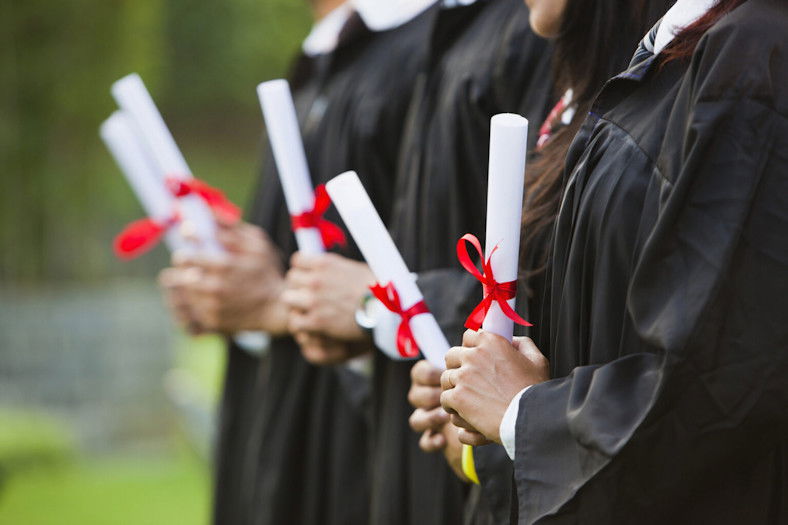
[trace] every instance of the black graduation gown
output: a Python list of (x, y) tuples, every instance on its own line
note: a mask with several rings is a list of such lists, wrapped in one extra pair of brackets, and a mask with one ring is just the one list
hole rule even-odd
[(608, 83), (569, 154), (567, 188), (557, 222), (548, 293), (549, 319), (548, 334), (553, 381), (532, 387), (520, 400), (515, 467), (521, 523), (648, 523), (773, 524), (788, 522), (788, 236), (788, 6), (776, 0), (750, 0), (721, 20), (703, 38), (691, 60), (660, 65), (648, 58)]
[[(267, 355), (254, 355), (238, 346), (233, 339), (228, 339), (227, 359), (222, 396), (218, 413), (214, 465), (212, 521), (215, 525), (245, 523), (249, 520), (249, 509), (242, 504), (251, 500), (254, 476), (256, 428), (259, 432), (262, 400), (267, 382), (269, 359)], [(319, 67), (327, 58), (300, 55), (293, 64), (289, 77), (290, 85), (299, 118), (300, 125), (304, 128), (306, 110), (314, 100), (322, 80)], [(278, 203), (258, 187), (254, 194), (248, 210), (246, 220), (267, 230), (274, 240), (283, 241), (284, 235), (274, 233), (274, 217), (280, 212)], [(268, 181), (278, 176), (269, 141), (265, 140), (263, 144), (264, 155), (259, 186), (266, 185)]]
[[(240, 518), (232, 523), (277, 524), (363, 524), (368, 522), (368, 481), (367, 424), (364, 399), (369, 383), (344, 367), (314, 367), (303, 360), (294, 341), (288, 337), (272, 339), (267, 377), (258, 372), (255, 390), (258, 396), (247, 416), (252, 422), (240, 428), (247, 429), (250, 437), (243, 442), (245, 462), (241, 467), (242, 490)], [(397, 151), (416, 73), (420, 70), (432, 14), (429, 10), (400, 28), (375, 34), (366, 29), (356, 16), (348, 23), (335, 53), (312, 62), (312, 78), (296, 98), (310, 168), (315, 185), (351, 168), (356, 170), (385, 220), (390, 210)], [(296, 248), (275, 167), (268, 166), (255, 208), (261, 224), (281, 249), (286, 260)], [(357, 251), (352, 245), (344, 254), (359, 259)], [(332, 209), (326, 218), (339, 222), (338, 214)]]
[[(460, 269), (455, 257), (455, 243), (463, 233), (472, 232), (483, 238), (486, 209), (486, 190), (490, 118), (499, 112), (517, 112), (532, 120), (534, 133), (545, 117), (551, 96), (549, 47), (531, 32), (526, 8), (520, 0), (480, 0), (472, 5), (441, 9), (433, 29), (426, 72), (422, 75), (408, 115), (408, 124), (401, 153), (391, 232), (409, 268), (419, 274), (419, 283), (428, 305), (452, 343), (460, 342), (464, 320), (481, 297), (480, 284)], [(418, 449), (418, 437), (407, 425), (412, 409), (407, 400), (412, 362), (395, 362), (380, 354), (376, 356), (373, 397), (375, 423), (371, 524), (462, 524), (466, 487), (455, 478), (441, 454), (425, 454)], [(491, 447), (494, 457), (507, 459), (501, 447)], [(510, 478), (504, 477), (506, 493), (511, 485)], [(504, 513), (508, 516), (508, 503), (503, 502)]]

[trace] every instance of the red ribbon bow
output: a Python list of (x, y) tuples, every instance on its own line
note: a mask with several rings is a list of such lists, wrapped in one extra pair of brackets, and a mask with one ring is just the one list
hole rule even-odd
[[(489, 257), (485, 262), (480, 242), (477, 237), (471, 234), (466, 234), (457, 242), (457, 256), (462, 266), (478, 280), (482, 283), (484, 296), (482, 300), (471, 313), (464, 324), (466, 328), (477, 331), (481, 326), (493, 302), (497, 302), (504, 314), (516, 323), (526, 326), (534, 326), (518, 315), (507, 302), (516, 296), (517, 282), (515, 281), (500, 283), (495, 280), (490, 261), (493, 253), (497, 250), (497, 245), (492, 251)], [(467, 251), (466, 242), (470, 242), (479, 254), (482, 265), (481, 271), (474, 265)]]
[(411, 330), (409, 322), (414, 317), (419, 314), (430, 313), (423, 299), (406, 310), (403, 310), (398, 293), (392, 282), (384, 286), (376, 284), (369, 287), (375, 297), (390, 311), (400, 316), (401, 320), (397, 333), (397, 348), (400, 355), (407, 358), (416, 358), (419, 354), (419, 349)]
[[(149, 218), (138, 220), (131, 223), (115, 238), (114, 245), (115, 254), (120, 258), (127, 260), (135, 258), (149, 251), (156, 245), (167, 230), (180, 222), (181, 216), (177, 212), (164, 222), (159, 222)], [(177, 199), (190, 195), (197, 195), (216, 213), (229, 222), (235, 222), (241, 218), (241, 210), (236, 206), (219, 190), (195, 178), (183, 179), (173, 176), (168, 176), (165, 181), (167, 188)]]
[(319, 230), (324, 247), (328, 249), (335, 245), (346, 246), (346, 238), (342, 229), (335, 224), (323, 218), (324, 215), (331, 203), (330, 198), (326, 190), (324, 185), (318, 185), (315, 190), (315, 198), (313, 209), (304, 212), (298, 215), (291, 216), (292, 227), (293, 231), (304, 228), (316, 228)]
[(221, 216), (226, 220), (233, 223), (241, 218), (241, 210), (227, 198), (222, 191), (207, 184), (199, 179), (193, 178), (185, 179), (173, 176), (167, 176), (166, 181), (167, 187), (175, 197), (180, 198), (191, 195), (197, 195), (217, 214)]
[(164, 222), (159, 222), (149, 218), (140, 219), (131, 223), (115, 238), (114, 245), (114, 252), (120, 259), (129, 260), (135, 258), (149, 251), (159, 242), (165, 231), (180, 221), (180, 216), (176, 213)]

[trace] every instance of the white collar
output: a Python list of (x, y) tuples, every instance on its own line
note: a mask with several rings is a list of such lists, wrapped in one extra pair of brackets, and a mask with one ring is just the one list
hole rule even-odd
[(309, 34), (302, 43), (302, 49), (304, 53), (309, 56), (315, 56), (332, 52), (337, 46), (340, 33), (352, 13), (352, 9), (348, 2), (334, 9), (314, 24)]
[(468, 6), (474, 4), (478, 0), (442, 0), (442, 6), (447, 9), (463, 6)]
[(662, 19), (655, 36), (653, 53), (657, 55), (672, 41), (679, 32), (696, 21), (710, 9), (713, 5), (717, 3), (717, 0), (678, 0), (668, 11)]
[(368, 28), (373, 31), (383, 31), (393, 29), (405, 24), (424, 11), (433, 4), (436, 0), (349, 0)]

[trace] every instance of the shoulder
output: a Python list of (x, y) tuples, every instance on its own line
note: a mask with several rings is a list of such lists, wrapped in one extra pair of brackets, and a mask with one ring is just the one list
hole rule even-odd
[(694, 76), (700, 99), (734, 99), (747, 98), (759, 100), (781, 113), (788, 114), (788, 28), (788, 3), (783, 0), (749, 0), (720, 20), (701, 40), (692, 59), (690, 73)]

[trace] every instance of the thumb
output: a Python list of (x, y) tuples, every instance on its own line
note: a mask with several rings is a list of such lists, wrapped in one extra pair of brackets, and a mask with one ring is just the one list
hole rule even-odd
[(527, 337), (514, 337), (513, 344), (519, 353), (523, 355), (532, 365), (534, 369), (540, 371), (540, 373), (549, 375), (549, 361), (541, 352), (532, 340)]

